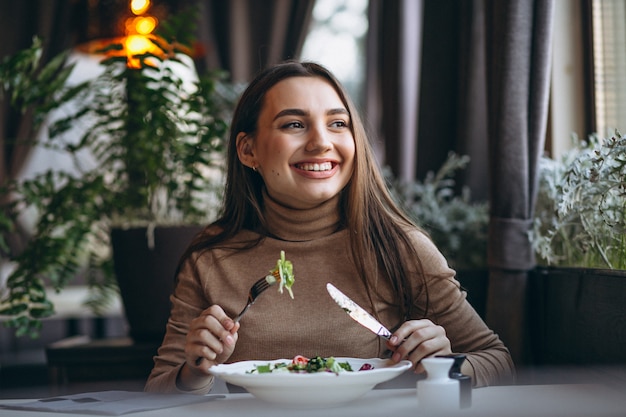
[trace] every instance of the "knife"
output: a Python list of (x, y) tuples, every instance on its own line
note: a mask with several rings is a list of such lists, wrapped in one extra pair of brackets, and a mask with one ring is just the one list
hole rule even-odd
[(326, 287), (328, 292), (333, 299), (350, 317), (363, 326), (379, 336), (389, 340), (392, 333), (363, 308), (361, 307), (330, 283), (327, 283)]

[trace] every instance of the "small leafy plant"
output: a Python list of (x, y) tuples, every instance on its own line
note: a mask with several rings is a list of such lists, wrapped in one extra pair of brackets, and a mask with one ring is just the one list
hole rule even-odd
[(558, 160), (543, 157), (540, 162), (539, 192), (535, 211), (534, 226), (530, 236), (535, 252), (542, 263), (555, 266), (621, 269), (626, 269), (626, 137), (616, 130), (614, 137), (601, 139), (596, 135), (591, 135), (586, 142), (574, 138), (574, 146)]
[(459, 193), (455, 188), (454, 172), (466, 167), (470, 160), (469, 156), (460, 156), (451, 152), (444, 163), (436, 173), (429, 172), (423, 182), (418, 181), (407, 183), (403, 183), (394, 179), (391, 174), (386, 173), (392, 193), (409, 216), (421, 227), (429, 233), (434, 242), (444, 255), (452, 268), (458, 269), (486, 268), (487, 234), (489, 216), (487, 202), (472, 202), (469, 189), (465, 186)]

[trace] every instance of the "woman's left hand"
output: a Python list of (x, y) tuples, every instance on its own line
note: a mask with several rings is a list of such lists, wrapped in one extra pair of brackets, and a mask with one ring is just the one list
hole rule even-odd
[(398, 362), (406, 358), (412, 362), (416, 373), (420, 373), (425, 371), (420, 362), (423, 358), (438, 355), (448, 355), (452, 353), (450, 341), (447, 337), (444, 328), (431, 322), (429, 319), (411, 320), (404, 323), (394, 332), (391, 338), (387, 343), (387, 347), (393, 351), (392, 360)]

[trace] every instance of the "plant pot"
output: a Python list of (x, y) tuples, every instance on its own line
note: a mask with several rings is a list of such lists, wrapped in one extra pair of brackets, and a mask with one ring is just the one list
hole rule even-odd
[(539, 365), (597, 365), (622, 364), (626, 363), (624, 348), (626, 344), (626, 304), (624, 298), (626, 291), (626, 270), (614, 270), (583, 268), (537, 267), (530, 276), (529, 289), (529, 320), (534, 362)]
[(114, 269), (120, 290), (130, 334), (134, 341), (160, 343), (165, 333), (165, 328), (170, 312), (171, 304), (169, 298), (174, 288), (176, 268), (180, 257), (195, 234), (201, 230), (203, 226), (176, 226), (174, 227), (156, 227), (154, 231), (154, 246), (150, 247), (146, 228), (112, 229), (111, 240), (113, 251)]

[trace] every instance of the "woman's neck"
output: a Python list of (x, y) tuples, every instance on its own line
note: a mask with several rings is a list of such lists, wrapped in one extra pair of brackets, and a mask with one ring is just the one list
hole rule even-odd
[(339, 203), (340, 199), (339, 195), (325, 202), (314, 208), (308, 209), (294, 209), (285, 206), (273, 199), (265, 192), (264, 195), (264, 215), (267, 222), (268, 233), (272, 236), (282, 240), (295, 241), (307, 241), (330, 235), (340, 229)]

